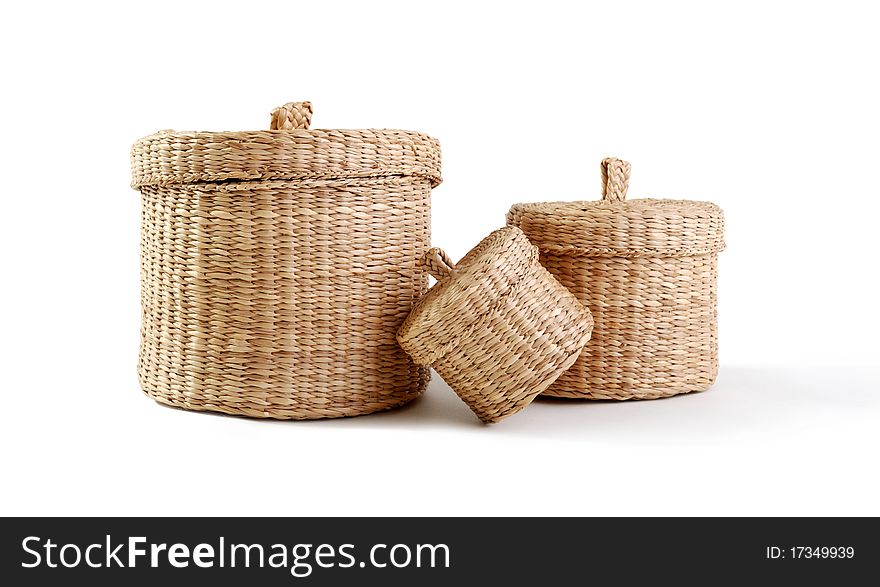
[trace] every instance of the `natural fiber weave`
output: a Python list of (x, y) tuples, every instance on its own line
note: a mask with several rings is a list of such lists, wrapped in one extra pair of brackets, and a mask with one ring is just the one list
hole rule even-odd
[(200, 133), (161, 132), (134, 143), (131, 157), (133, 184), (142, 193), (142, 340), (138, 372), (143, 391), (160, 402), (189, 409), (285, 419), (324, 418), (364, 414), (404, 404), (419, 395), (428, 383), (429, 370), (414, 364), (396, 342), (395, 333), (427, 285), (427, 274), (419, 262), (430, 241), (430, 191), (440, 180), (439, 143), (425, 135), (402, 131), (370, 130), (307, 130), (312, 111), (308, 103), (286, 105), (272, 112), (272, 131)]
[(593, 321), (588, 311), (539, 264), (537, 251), (519, 229), (509, 227), (494, 232), (473, 249), (455, 266), (440, 249), (432, 249), (426, 254), (425, 263), (438, 282), (416, 306), (401, 328), (398, 337), (401, 344), (419, 365), (431, 365), (483, 422), (497, 422), (521, 410), (573, 363), (590, 336)]
[(541, 263), (591, 310), (595, 323), (593, 335), (577, 362), (546, 391), (546, 395), (595, 399), (648, 399), (704, 390), (714, 382), (718, 369), (717, 304), (717, 253), (724, 248), (724, 223), (722, 210), (707, 202), (643, 199), (625, 201), (630, 168), (629, 163), (607, 158), (602, 164), (603, 200), (598, 202), (558, 202), (514, 205), (507, 216), (508, 224), (519, 227), (540, 250)]

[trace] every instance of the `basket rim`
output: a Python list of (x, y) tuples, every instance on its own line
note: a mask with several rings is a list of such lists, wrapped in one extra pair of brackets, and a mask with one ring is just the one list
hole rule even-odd
[(666, 257), (699, 255), (721, 252), (726, 246), (724, 239), (724, 215), (722, 209), (712, 202), (680, 199), (640, 198), (620, 201), (598, 200), (549, 201), (514, 204), (507, 213), (507, 222), (522, 229), (542, 253), (564, 254), (586, 256), (617, 256), (628, 257), (651, 256)]
[(516, 210), (536, 216), (547, 216), (573, 218), (587, 218), (597, 211), (601, 213), (606, 210), (617, 211), (625, 211), (629, 213), (641, 212), (647, 216), (652, 216), (663, 212), (680, 211), (682, 216), (692, 217), (716, 217), (723, 214), (722, 209), (714, 203), (707, 201), (680, 199), (652, 198), (636, 198), (622, 201), (593, 200), (552, 201), (519, 203), (512, 205), (511, 211)]
[(417, 176), (427, 178), (434, 188), (442, 182), (439, 140), (420, 132), (394, 129), (297, 129), (291, 130), (218, 131), (185, 131), (163, 130), (138, 139), (131, 147), (132, 187), (236, 181), (352, 178), (370, 178), (396, 176)]

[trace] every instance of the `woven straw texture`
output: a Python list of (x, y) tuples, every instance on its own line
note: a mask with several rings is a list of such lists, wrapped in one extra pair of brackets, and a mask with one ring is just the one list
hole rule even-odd
[(625, 200), (631, 165), (616, 159), (607, 159), (602, 162), (603, 200), (596, 202), (557, 202), (513, 205), (507, 216), (508, 224), (519, 227), (540, 250), (541, 263), (591, 310), (595, 323), (593, 336), (576, 363), (547, 390), (545, 395), (595, 399), (650, 399), (703, 390), (714, 382), (718, 369), (717, 304), (717, 253), (724, 248), (724, 221), (721, 209), (708, 202), (645, 199)]
[(425, 263), (438, 282), (416, 306), (400, 330), (398, 337), (401, 344), (419, 365), (432, 365), (438, 373), (484, 423), (497, 422), (523, 409), (573, 363), (589, 338), (593, 323), (588, 310), (539, 264), (537, 250), (519, 229), (509, 227), (494, 232), (473, 249), (455, 266), (440, 249), (432, 249), (426, 254)]
[(358, 415), (402, 405), (423, 392), (430, 371), (414, 364), (396, 342), (395, 334), (417, 299), (427, 290), (427, 274), (419, 261), (430, 242), (430, 190), (440, 182), (439, 143), (419, 133), (378, 130), (308, 130), (312, 106), (295, 102), (272, 111), (271, 131), (206, 133), (200, 132), (161, 132), (135, 142), (131, 155), (133, 184), (142, 194), (141, 268), (142, 272), (142, 334), (138, 373), (143, 391), (158, 401), (178, 407), (257, 417), (308, 419)]

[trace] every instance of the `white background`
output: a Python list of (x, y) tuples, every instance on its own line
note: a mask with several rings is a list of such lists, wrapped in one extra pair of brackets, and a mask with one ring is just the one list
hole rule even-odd
[[(153, 1), (145, 3), (4, 3), (0, 20), (2, 59), (2, 277), (0, 514), (327, 514), (878, 515), (880, 424), (878, 241), (880, 134), (877, 15), (867, 2), (738, 2), (725, 9), (704, 2), (500, 3), (248, 2), (240, 4)], [(271, 107), (301, 98), (313, 101), (317, 128), (403, 128), (427, 132), (442, 142), (444, 183), (433, 193), (433, 240), (456, 258), (496, 226), (514, 201), (598, 198), (600, 158), (610, 154), (633, 162), (630, 195), (714, 200), (726, 210), (728, 250), (720, 256), (721, 371), (717, 385), (706, 393), (652, 402), (608, 403), (540, 401), (500, 425), (484, 427), (436, 376), (424, 398), (399, 411), (340, 421), (268, 422), (191, 413), (159, 406), (139, 392), (135, 372), (139, 330), (139, 197), (129, 186), (128, 151), (133, 140), (160, 129), (233, 130), (267, 128)]]

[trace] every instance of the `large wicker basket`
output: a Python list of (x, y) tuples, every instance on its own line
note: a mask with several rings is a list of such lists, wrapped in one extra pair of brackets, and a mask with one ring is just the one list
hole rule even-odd
[(438, 282), (416, 306), (401, 328), (397, 338), (418, 364), (431, 365), (481, 420), (488, 423), (497, 422), (523, 409), (575, 361), (589, 338), (593, 323), (589, 311), (539, 263), (537, 250), (519, 229), (509, 227), (494, 231), (455, 265), (440, 249), (431, 249), (426, 255), (426, 264)]
[(592, 338), (573, 367), (563, 374), (545, 393), (552, 396), (598, 399), (650, 399), (703, 390), (712, 385), (718, 372), (717, 303), (717, 253), (724, 248), (724, 221), (721, 209), (708, 202), (645, 199), (625, 200), (630, 170), (629, 163), (608, 158), (602, 163), (603, 199), (598, 202), (561, 202), (514, 205), (508, 214), (508, 224), (520, 227), (540, 250), (541, 263), (590, 308), (595, 322)]
[(308, 102), (289, 104), (272, 112), (271, 130), (250, 132), (160, 132), (135, 142), (131, 155), (133, 184), (142, 194), (142, 338), (138, 371), (142, 390), (159, 402), (184, 408), (280, 419), (309, 419), (358, 415), (402, 405), (422, 393), (430, 376), (427, 368), (415, 365), (397, 343), (395, 333), (427, 286), (427, 274), (419, 262), (430, 241), (430, 192), (440, 181), (440, 154), (438, 141), (419, 133), (385, 130), (308, 130), (312, 109)]

